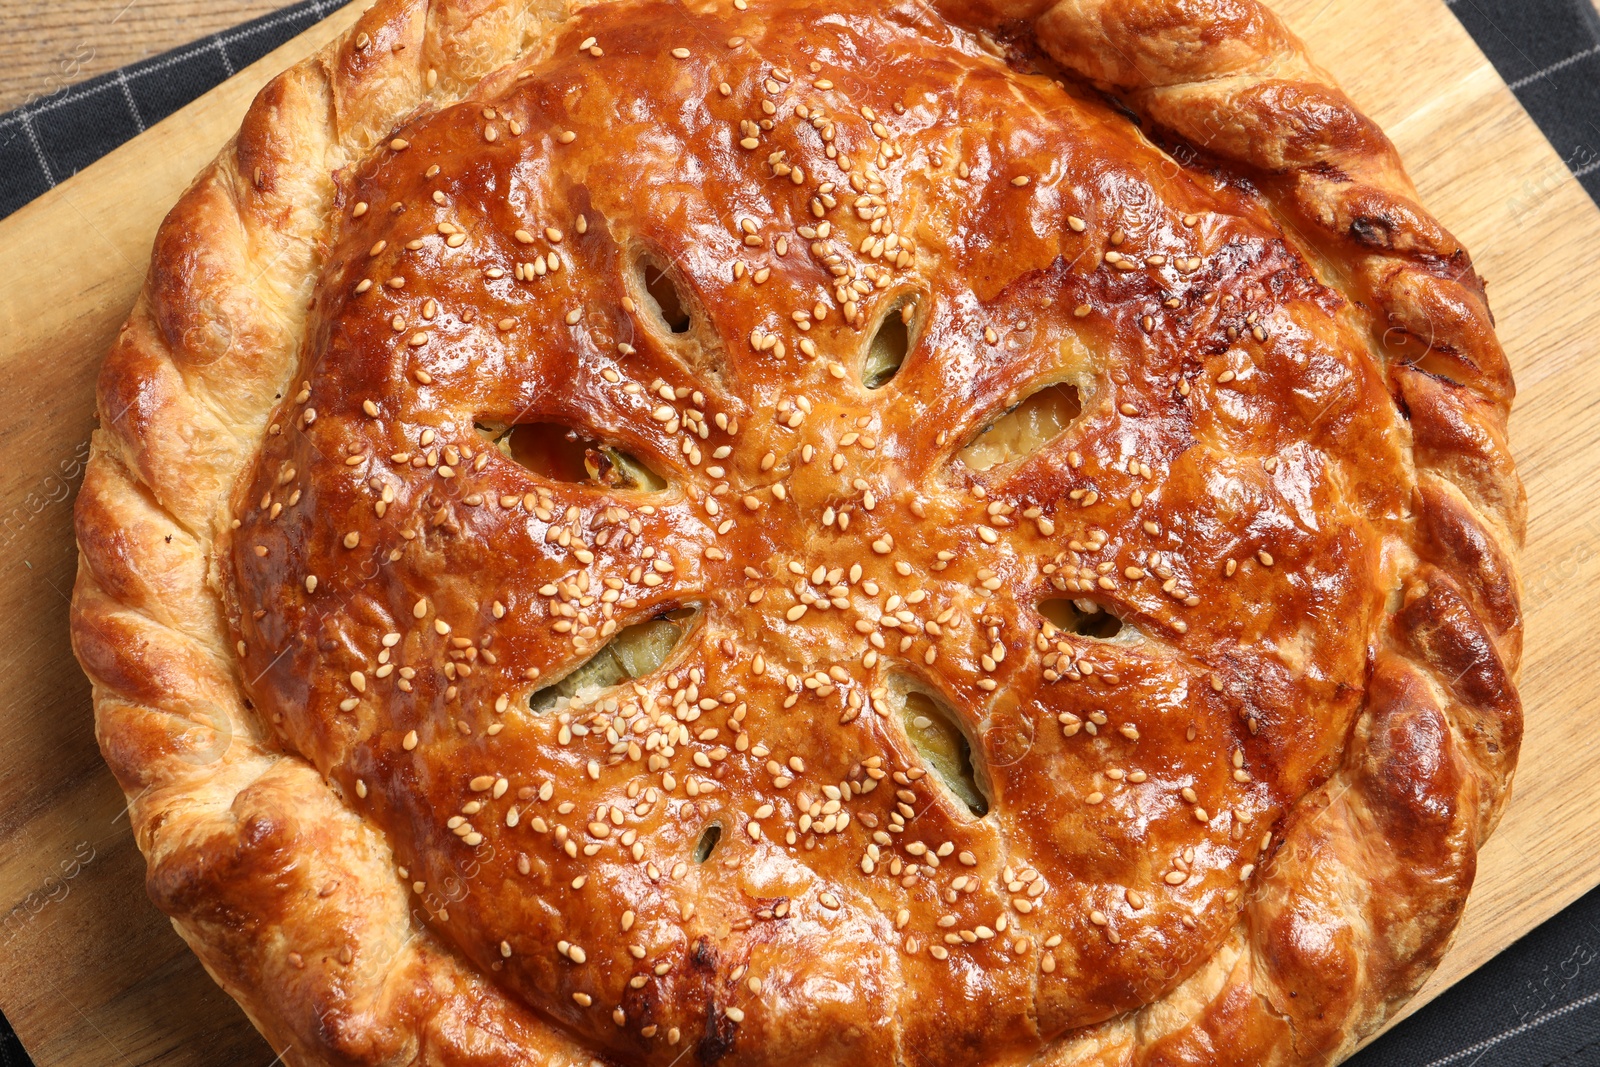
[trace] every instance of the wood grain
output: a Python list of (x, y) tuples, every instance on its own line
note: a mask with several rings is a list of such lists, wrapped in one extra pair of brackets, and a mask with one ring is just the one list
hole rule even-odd
[(285, 0), (31, 0), (7, 0), (0, 19), (0, 113), (81, 81), (235, 26), (286, 6)]
[(1594, 371), (1600, 350), (1600, 277), (1571, 270), (1564, 258), (1600, 239), (1600, 213), (1456, 20), (1435, 0), (1392, 2), (1386, 16), (1359, 0), (1284, 0), (1275, 4), (1351, 94), (1397, 143), (1425, 203), (1466, 244), (1485, 278), (1499, 333), (1515, 369), (1519, 393), (1511, 424), (1513, 450), (1530, 498), (1529, 536), (1522, 560), (1527, 630), (1521, 679), (1527, 728), (1511, 805), (1480, 860), (1478, 880), (1456, 943), (1412, 1011), (1600, 882), (1600, 816), (1583, 785), (1600, 779), (1600, 687), (1573, 667), (1592, 660), (1593, 633), (1600, 632), (1600, 604), (1590, 593), (1600, 574), (1600, 378)]
[(70, 507), (92, 427), (95, 371), (140, 288), (156, 226), (193, 176), (231, 136), (257, 88), (352, 23), (359, 8), (347, 8), (3, 221), (0, 230), (0, 283), (11, 287), (0, 305), (0, 359), (8, 384), (0, 394), (0, 432), (6, 460), (0, 467), (0, 780), (0, 1005), (39, 1067), (202, 1067), (266, 1067), (277, 1058), (230, 999), (220, 992), (143, 892), (144, 865), (129, 831), (121, 793), (97, 756), (86, 682), (71, 660), (67, 636), (70, 591), (76, 566)]
[[(102, 1067), (106, 1064), (265, 1067), (276, 1058), (148, 902), (120, 795), (95, 749), (86, 685), (67, 647), (68, 600), (75, 564), (69, 509), (92, 426), (94, 372), (140, 286), (155, 226), (182, 188), (233, 132), (250, 95), (269, 76), (327, 39), (354, 15), (348, 9), (0, 224), (0, 329), (0, 435), (8, 462), (0, 464), (0, 979), (0, 1004), (41, 1067)], [(1279, 0), (1278, 7), (1403, 150), (1425, 200), (1478, 256), (1522, 390), (1512, 433), (1533, 506), (1525, 566), (1528, 633), (1523, 681), (1529, 726), (1514, 800), (1480, 867), (1479, 884), (1455, 948), (1424, 995), (1432, 996), (1600, 881), (1600, 820), (1582, 785), (1600, 779), (1596, 688), (1585, 672), (1600, 609), (1589, 591), (1600, 578), (1600, 377), (1593, 372), (1600, 329), (1600, 279), (1571, 265), (1600, 242), (1600, 216), (1440, 0)]]

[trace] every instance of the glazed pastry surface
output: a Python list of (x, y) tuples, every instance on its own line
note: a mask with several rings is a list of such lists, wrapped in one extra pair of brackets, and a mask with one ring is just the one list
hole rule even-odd
[[(1463, 251), (1417, 207), (1382, 135), (1324, 86), (1271, 16), (1252, 4), (1064, 3), (1042, 14), (859, 4), (603, 4), (535, 17), (492, 2), (442, 8), (385, 0), (309, 79), (333, 78), (335, 107), (384, 115), (313, 153), (290, 117), (317, 110), (315, 85), (267, 90), (240, 139), (231, 196), (277, 194), (277, 153), (323, 160), (270, 223), (287, 249), (234, 299), (204, 295), (221, 240), (200, 208), (159, 240), (146, 313), (109, 364), (103, 393), (190, 391), (182, 461), (158, 444), (156, 403), (130, 405), (143, 446), (108, 444), (79, 511), (87, 606), (159, 586), (204, 680), (187, 706), (231, 707), (220, 762), (185, 755), (189, 727), (151, 726), (132, 707), (183, 687), (104, 612), (87, 611), (75, 638), (98, 692), (103, 742), (130, 792), (161, 779), (142, 822), (153, 895), (291, 1062), (842, 1064), (1327, 1063), (1341, 1057), (1424, 979), (1446, 943), (1515, 762), (1519, 487), (1501, 448), (1511, 386)], [(1197, 86), (1195, 40), (1220, 64), (1249, 49), (1288, 48), (1276, 86)], [(125, 546), (169, 511), (182, 521), (181, 559), (156, 568), (205, 573), (192, 594)], [(223, 322), (222, 358), (177, 354), (178, 376), (144, 368), (157, 336), (196, 349)], [(1451, 338), (1404, 328), (1407, 316), (1450, 312)], [(148, 692), (111, 695), (137, 667)]]

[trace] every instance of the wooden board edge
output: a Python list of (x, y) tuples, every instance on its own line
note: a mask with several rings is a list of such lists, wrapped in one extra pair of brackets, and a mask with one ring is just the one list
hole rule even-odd
[[(232, 130), (257, 89), (278, 72), (299, 61), (343, 30), (358, 14), (360, 5), (352, 3), (260, 60), (129, 143), (114, 151), (0, 222), (0, 248), (29, 248), (43, 227), (58, 225), (64, 209), (81, 215), (77, 202), (93, 183), (119, 171), (138, 170), (164, 148), (150, 136), (175, 123), (196, 123), (201, 111), (220, 105), (228, 116), (226, 124), (212, 116), (205, 121)], [(1510, 944), (1506, 942), (1466, 964), (1460, 963), (1465, 933), (1478, 911), (1470, 903), (1456, 943), (1443, 965), (1412, 1002), (1387, 1025), (1393, 1026)], [(1524, 935), (1588, 890), (1574, 883), (1558, 893), (1540, 899), (1537, 906), (1517, 921)], [(1499, 85), (1493, 99), (1496, 106), (1515, 109), (1521, 122), (1538, 132), (1534, 123), (1497, 75)], [(21, 263), (0, 273), (32, 276), (28, 288), (41, 294), (56, 284)], [(1575, 192), (1597, 217), (1600, 213), (1577, 181), (1562, 167), (1561, 185)], [(1538, 134), (1551, 165), (1561, 165), (1555, 150)], [(1469, 48), (1482, 54), (1463, 28), (1455, 24)], [(1443, 16), (1455, 23), (1442, 0), (1428, 0), (1440, 8)], [(197, 172), (210, 157), (208, 153), (194, 165)], [(0, 350), (4, 350), (4, 330), (0, 327)], [(32, 304), (31, 297), (18, 302)]]
[[(11, 334), (41, 329), (39, 319), (68, 321), (82, 279), (76, 265), (85, 254), (103, 255), (143, 277), (157, 225), (188, 184), (200, 173), (238, 128), (255, 95), (276, 75), (305, 59), (352, 25), (363, 10), (363, 0), (352, 1), (124, 144), (60, 183), (0, 221), (0, 249), (27, 249), (27, 255), (9, 256), (0, 264), (0, 285), (9, 297), (0, 310), (0, 352), (12, 351)], [(137, 210), (119, 213), (95, 209), (94, 187), (124, 181), (129, 174), (149, 177), (134, 192)], [(59, 240), (62, 219), (71, 220), (77, 232), (75, 239)], [(142, 210), (154, 203), (160, 213), (152, 221)]]

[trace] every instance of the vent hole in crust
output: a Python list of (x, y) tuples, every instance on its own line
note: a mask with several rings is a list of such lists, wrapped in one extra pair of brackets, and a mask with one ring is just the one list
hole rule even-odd
[(897, 374), (904, 362), (910, 347), (910, 326), (916, 311), (916, 303), (907, 303), (888, 313), (869, 342), (862, 370), (862, 382), (870, 391), (882, 388)]
[(700, 864), (707, 862), (720, 841), (722, 834), (722, 829), (719, 824), (713, 823), (706, 828), (698, 840), (693, 851), (692, 857), (695, 863)]
[(973, 471), (982, 472), (1019, 461), (1036, 452), (1061, 435), (1082, 413), (1079, 389), (1068, 383), (1057, 383), (1039, 389), (987, 427), (958, 454), (958, 459)]
[(1125, 629), (1122, 620), (1092, 600), (1056, 598), (1041, 602), (1040, 611), (1047, 622), (1046, 637), (1052, 636), (1055, 631), (1061, 631), (1096, 640), (1109, 640), (1117, 637)]
[(677, 361), (689, 375), (700, 380), (708, 393), (723, 393), (729, 388), (727, 361), (722, 342), (700, 298), (690, 271), (678, 268), (678, 260), (653, 247), (640, 244), (627, 253), (631, 264), (622, 280), (627, 292), (627, 304), (642, 336), (629, 336), (628, 340), (657, 343), (669, 359)]
[(665, 479), (629, 453), (586, 437), (574, 429), (555, 423), (526, 423), (507, 427), (480, 424), (479, 428), (506, 456), (534, 473), (552, 481), (592, 484), (612, 489), (645, 492), (660, 492), (668, 486)]
[(667, 331), (673, 334), (687, 333), (691, 325), (690, 303), (683, 297), (671, 272), (652, 258), (647, 256), (639, 261), (638, 268), (642, 281), (640, 288)]
[(695, 613), (694, 608), (683, 608), (622, 629), (594, 655), (561, 678), (535, 691), (529, 698), (529, 709), (537, 714), (557, 709), (588, 691), (595, 692), (653, 673), (663, 665), (682, 641)]
[(927, 694), (915, 690), (904, 693), (900, 716), (907, 736), (935, 777), (976, 816), (984, 816), (990, 807), (974, 767), (971, 746), (964, 732), (959, 727), (951, 710)]

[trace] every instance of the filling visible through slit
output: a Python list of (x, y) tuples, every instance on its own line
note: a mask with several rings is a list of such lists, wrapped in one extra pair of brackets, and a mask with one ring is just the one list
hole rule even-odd
[(1092, 600), (1055, 598), (1043, 601), (1039, 610), (1046, 620), (1045, 637), (1052, 637), (1056, 631), (1067, 632), (1094, 639), (1109, 640), (1119, 635), (1123, 629), (1122, 621)]
[(900, 714), (907, 735), (925, 762), (942, 784), (976, 816), (982, 816), (988, 812), (988, 801), (977, 781), (970, 746), (965, 734), (955, 723), (952, 712), (924, 693), (909, 690), (904, 696)]
[(555, 709), (562, 700), (570, 701), (587, 691), (599, 691), (649, 674), (660, 668), (681, 641), (695, 612), (694, 608), (683, 608), (621, 630), (591, 658), (561, 679), (537, 690), (529, 697), (529, 708), (536, 713)]
[(907, 303), (896, 312), (892, 311), (887, 315), (869, 343), (862, 371), (862, 381), (866, 388), (875, 390), (881, 388), (896, 375), (906, 358), (910, 343), (909, 328), (917, 306), (913, 303)]
[(678, 334), (687, 333), (692, 323), (688, 304), (683, 298), (670, 272), (647, 256), (639, 262), (644, 291), (670, 333)]
[(1037, 451), (1064, 432), (1081, 413), (1081, 403), (1077, 387), (1067, 383), (1057, 383), (1038, 390), (986, 428), (958, 454), (958, 459), (974, 471), (982, 472), (1020, 460)]
[(478, 427), (506, 456), (535, 473), (554, 481), (581, 483), (586, 482), (614, 489), (656, 493), (666, 488), (666, 481), (636, 458), (616, 448), (584, 437), (571, 428), (551, 423), (530, 423), (507, 426), (480, 423)]
[(719, 842), (722, 835), (721, 825), (714, 823), (707, 827), (698, 840), (692, 854), (694, 862), (703, 864), (708, 860)]

